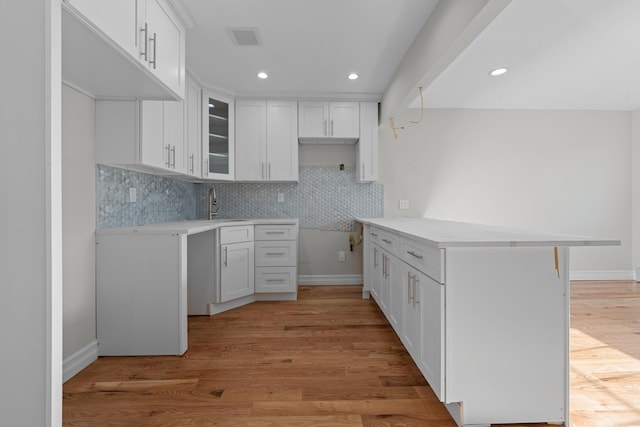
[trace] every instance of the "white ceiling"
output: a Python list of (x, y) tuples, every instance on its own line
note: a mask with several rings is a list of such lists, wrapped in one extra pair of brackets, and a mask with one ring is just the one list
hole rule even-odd
[[(424, 90), (425, 106), (435, 108), (555, 109), (624, 110), (640, 110), (640, 0), (513, 0), (489, 26)], [(487, 72), (498, 67), (509, 67), (509, 72), (501, 77), (490, 77)], [(420, 106), (418, 99), (411, 106)]]
[[(187, 34), (187, 64), (204, 85), (240, 96), (270, 95), (274, 96), (363, 97), (379, 98), (388, 85), (400, 61), (438, 2), (434, 0), (182, 0), (197, 23)], [(561, 109), (640, 110), (640, 0), (513, 0), (481, 34), (424, 90), (425, 107), (432, 108)], [(258, 47), (239, 47), (234, 45), (228, 31), (228, 27), (255, 27), (260, 34), (263, 45)], [(502, 77), (488, 77), (488, 71), (500, 66), (508, 67), (510, 71)], [(266, 81), (255, 78), (258, 71), (266, 71), (270, 77)], [(346, 77), (351, 72), (360, 73), (360, 79), (350, 82)], [(411, 106), (419, 107), (419, 98)]]
[[(378, 99), (387, 86), (400, 61), (436, 5), (438, 0), (182, 0), (197, 24), (187, 32), (186, 58), (189, 69), (207, 86), (227, 91), (238, 96), (251, 95), (344, 96), (357, 96), (370, 95)], [(228, 32), (228, 27), (253, 27), (257, 29), (263, 45), (256, 47), (235, 46)], [(269, 73), (268, 80), (260, 80), (255, 76), (260, 70)], [(348, 80), (347, 75), (352, 72), (360, 73), (360, 78), (355, 81)]]

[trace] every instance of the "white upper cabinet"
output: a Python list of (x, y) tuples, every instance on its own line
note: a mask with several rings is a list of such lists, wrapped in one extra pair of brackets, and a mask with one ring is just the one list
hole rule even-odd
[(356, 175), (357, 182), (372, 182), (378, 180), (378, 106), (377, 102), (360, 102), (360, 137), (356, 147), (357, 152)]
[(165, 100), (180, 100), (184, 98), (185, 63), (185, 24), (190, 18), (178, 14), (178, 10), (165, 0), (68, 0), (62, 3), (62, 79), (100, 98), (131, 98)]
[(144, 101), (96, 100), (96, 163), (122, 167), (165, 175), (184, 174), (185, 170), (183, 105), (182, 101)]
[(107, 37), (120, 47), (133, 56), (137, 56), (138, 52), (137, 29), (136, 17), (138, 16), (138, 0), (113, 0), (107, 1), (85, 0), (69, 0), (68, 3), (90, 21)]
[(138, 47), (140, 59), (151, 71), (155, 75), (173, 91), (182, 98), (184, 97), (185, 71), (185, 50), (184, 29), (172, 16), (172, 12), (167, 4), (162, 0), (138, 0), (139, 6), (138, 21), (139, 37)]
[(184, 110), (184, 135), (186, 155), (186, 173), (191, 176), (199, 178), (202, 176), (201, 159), (202, 146), (201, 137), (202, 128), (201, 123), (201, 99), (200, 101), (201, 90), (195, 81), (187, 76), (186, 80)]
[(233, 99), (218, 95), (208, 90), (203, 90), (202, 95), (202, 171), (202, 177), (206, 179), (225, 180), (230, 181), (235, 179), (235, 138), (234, 134), (235, 112)]
[(185, 162), (183, 101), (141, 101), (141, 164), (152, 166), (172, 172), (186, 173)]
[(306, 101), (304, 102), (299, 102), (299, 136), (301, 143), (312, 143), (321, 141), (325, 143), (353, 143), (359, 138), (360, 132), (360, 125), (359, 102), (318, 102)]
[(236, 128), (236, 181), (298, 181), (297, 106), (297, 102), (293, 101), (238, 100), (236, 104), (236, 114), (235, 118)]

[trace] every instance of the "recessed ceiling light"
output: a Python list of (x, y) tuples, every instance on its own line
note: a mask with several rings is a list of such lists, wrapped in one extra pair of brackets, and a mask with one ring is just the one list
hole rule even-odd
[(258, 78), (262, 79), (266, 79), (268, 78), (268, 74), (265, 72), (259, 72), (257, 75)]
[(499, 76), (503, 75), (508, 72), (508, 69), (504, 67), (500, 67), (502, 68), (498, 68), (491, 71), (489, 73), (490, 76)]
[(359, 75), (356, 73), (352, 73), (348, 75), (348, 79), (353, 80), (355, 80), (359, 78)]

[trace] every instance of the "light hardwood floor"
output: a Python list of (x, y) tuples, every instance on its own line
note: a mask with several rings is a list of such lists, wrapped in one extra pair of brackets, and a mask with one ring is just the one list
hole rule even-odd
[[(411, 426), (456, 427), (445, 408), (436, 398), (374, 302), (361, 299), (361, 286), (300, 287), (299, 301), (256, 303), (212, 317), (190, 317), (189, 322), (189, 351), (182, 357), (103, 357), (64, 384), (63, 415), (65, 426), (328, 426)], [(575, 427), (640, 426), (640, 286), (633, 282), (576, 282), (572, 284), (571, 375), (571, 425)]]

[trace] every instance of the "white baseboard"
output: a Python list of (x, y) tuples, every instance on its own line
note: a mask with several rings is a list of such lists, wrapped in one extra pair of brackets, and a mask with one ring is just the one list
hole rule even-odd
[(637, 280), (637, 278), (633, 271), (619, 270), (607, 270), (603, 271), (570, 271), (570, 280), (581, 281), (591, 281), (595, 280), (602, 281), (631, 280)]
[(363, 274), (354, 274), (352, 275), (298, 275), (298, 283), (301, 285), (363, 285)]
[(84, 347), (63, 360), (63, 382), (67, 381), (92, 363), (98, 358), (98, 341), (94, 340)]

